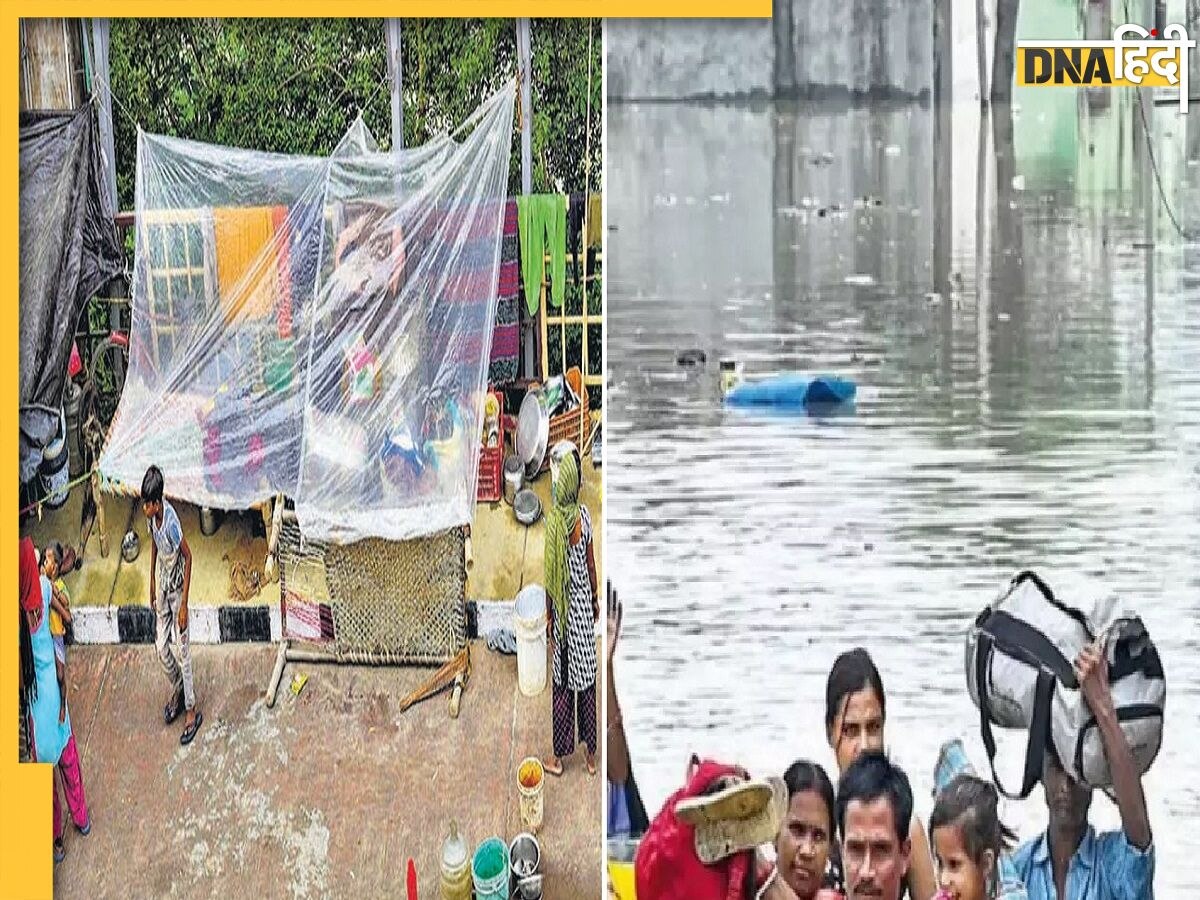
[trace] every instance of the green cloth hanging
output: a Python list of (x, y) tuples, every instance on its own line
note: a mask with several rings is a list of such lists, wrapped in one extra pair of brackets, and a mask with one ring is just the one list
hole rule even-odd
[(559, 194), (517, 196), (521, 264), (527, 309), (531, 316), (537, 313), (540, 302), (541, 286), (544, 275), (544, 259), (548, 242), (551, 260), (550, 297), (552, 305), (559, 309), (563, 306), (566, 278), (566, 231), (567, 197)]

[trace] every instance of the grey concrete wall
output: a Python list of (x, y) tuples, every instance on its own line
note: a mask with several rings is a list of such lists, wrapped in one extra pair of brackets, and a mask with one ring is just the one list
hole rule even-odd
[(606, 19), (608, 95), (620, 99), (682, 99), (771, 93), (773, 86), (774, 55), (772, 26), (770, 20), (632, 20)]
[(607, 20), (609, 96), (615, 99), (683, 99), (797, 92), (802, 95), (840, 94), (918, 96), (929, 93), (932, 83), (932, 20), (934, 3), (911, 0), (777, 0), (774, 20)]

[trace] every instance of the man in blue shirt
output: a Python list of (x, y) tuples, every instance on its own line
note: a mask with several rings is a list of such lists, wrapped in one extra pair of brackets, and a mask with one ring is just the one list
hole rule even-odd
[(1086, 704), (1094, 714), (1112, 775), (1114, 791), (1122, 822), (1122, 830), (1097, 834), (1087, 821), (1092, 790), (1074, 781), (1064, 770), (1053, 748), (1048, 748), (1042, 778), (1050, 819), (1046, 833), (1023, 844), (1012, 857), (1031, 900), (1149, 900), (1153, 897), (1154, 849), (1142, 785), (1129, 745), (1119, 725), (1111, 694), (1105, 655), (1094, 645), (1083, 650), (1074, 665)]

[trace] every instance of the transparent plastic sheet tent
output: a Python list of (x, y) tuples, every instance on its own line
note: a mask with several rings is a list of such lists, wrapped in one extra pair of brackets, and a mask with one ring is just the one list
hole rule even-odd
[(167, 496), (218, 509), (245, 509), (282, 493), (294, 499), (302, 533), (315, 540), (344, 544), (370, 537), (407, 541), (472, 522), (509, 166), (515, 86), (511, 83), (479, 107), (457, 131), (417, 148), (382, 154), (359, 119), (329, 159), (262, 153), (139, 133), (136, 187), (136, 235), (130, 363), (126, 383), (99, 465), (102, 478), (122, 493), (136, 493), (150, 463), (164, 470)]

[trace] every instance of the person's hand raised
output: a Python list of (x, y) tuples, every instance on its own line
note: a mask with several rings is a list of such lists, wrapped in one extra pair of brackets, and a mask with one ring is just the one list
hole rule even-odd
[(608, 581), (607, 590), (607, 638), (606, 649), (608, 662), (610, 666), (613, 660), (621, 629), (621, 624), (623, 612), (623, 607), (616, 592)]
[(1097, 642), (1082, 649), (1074, 662), (1075, 673), (1087, 704), (1094, 714), (1111, 708), (1112, 701), (1106, 656)]

